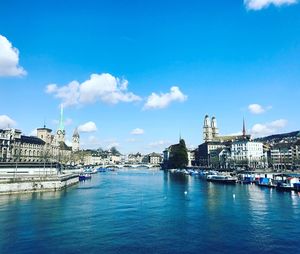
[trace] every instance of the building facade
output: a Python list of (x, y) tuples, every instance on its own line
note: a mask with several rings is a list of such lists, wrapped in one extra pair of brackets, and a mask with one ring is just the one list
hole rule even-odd
[(251, 141), (247, 139), (243, 139), (241, 140), (237, 140), (232, 143), (231, 148), (231, 157), (232, 163), (236, 165), (234, 166), (247, 167), (253, 169), (253, 168), (262, 167), (264, 168), (266, 165), (266, 160), (267, 158), (265, 153), (264, 155), (263, 144), (264, 143)]
[[(4, 129), (0, 129), (0, 161), (3, 162), (58, 162), (66, 164), (71, 161), (72, 147), (67, 146), (65, 142), (65, 131), (63, 121), (63, 109), (61, 106), (61, 111), (59, 127), (56, 134), (52, 134), (52, 130), (45, 126), (37, 129), (37, 136), (30, 136), (22, 135), (22, 132), (20, 130), (11, 128)], [(76, 150), (79, 146), (79, 138), (75, 148)]]

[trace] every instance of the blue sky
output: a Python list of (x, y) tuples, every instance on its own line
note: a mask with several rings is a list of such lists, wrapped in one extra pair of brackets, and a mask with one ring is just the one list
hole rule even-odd
[(46, 125), (56, 131), (60, 104), (65, 103), (66, 127), (69, 141), (75, 127), (80, 126), (82, 143), (85, 148), (108, 147), (116, 144), (123, 153), (161, 151), (171, 143), (177, 142), (180, 132), (190, 146), (196, 146), (202, 142), (202, 127), (205, 114), (216, 116), (221, 134), (240, 133), (244, 116), (248, 131), (256, 136), (299, 130), (300, 66), (300, 4), (295, 0), (266, 0), (164, 1), (13, 1), (0, 1), (0, 78), (1, 95), (0, 106), (0, 129), (8, 125), (21, 129), (27, 135), (46, 121)]

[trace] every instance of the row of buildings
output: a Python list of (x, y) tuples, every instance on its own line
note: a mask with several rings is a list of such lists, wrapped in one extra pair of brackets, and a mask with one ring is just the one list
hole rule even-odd
[(0, 162), (29, 162), (33, 163), (38, 162), (51, 162), (70, 163), (74, 159), (72, 155), (79, 151), (80, 147), (80, 137), (77, 128), (74, 131), (72, 138), (72, 146), (68, 146), (65, 142), (65, 136), (66, 134), (64, 126), (63, 107), (61, 107), (59, 126), (55, 134), (51, 132), (53, 131), (45, 126), (37, 129), (37, 136), (31, 136), (23, 135), (20, 130), (12, 128), (0, 129)]
[(84, 155), (82, 164), (89, 165), (139, 165), (144, 164), (159, 165), (162, 161), (162, 155), (158, 153), (152, 153), (144, 155), (138, 152), (139, 153), (134, 153), (126, 155), (118, 154), (114, 154), (111, 150), (105, 151), (90, 150), (81, 151)]
[[(196, 149), (188, 151), (189, 162), (189, 166), (196, 166), (212, 168), (229, 169), (233, 169), (242, 168), (246, 169), (267, 168), (272, 168), (275, 170), (281, 170), (300, 169), (300, 132), (295, 132), (295, 135), (289, 137), (288, 139), (282, 138), (272, 142), (268, 142), (268, 138), (263, 141), (252, 139), (251, 136), (246, 133), (245, 122), (243, 121), (242, 135), (231, 135), (223, 136), (219, 135), (219, 130), (217, 126), (217, 121), (215, 117), (210, 118), (207, 114), (204, 119), (203, 130), (203, 143), (199, 145)], [(168, 147), (163, 154), (165, 154), (164, 161), (168, 160)]]

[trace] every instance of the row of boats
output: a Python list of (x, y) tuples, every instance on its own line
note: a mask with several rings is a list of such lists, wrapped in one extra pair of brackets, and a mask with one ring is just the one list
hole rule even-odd
[(102, 173), (111, 171), (115, 171), (115, 169), (113, 168), (101, 168), (103, 167), (95, 168), (90, 167), (88, 168), (83, 168), (80, 173), (79, 176), (79, 181), (83, 181), (91, 179), (93, 174)]
[(282, 173), (278, 174), (274, 173), (274, 174), (270, 173), (266, 174), (265, 173), (255, 174), (254, 173), (250, 174), (241, 173), (241, 174), (226, 173), (222, 173), (217, 171), (206, 171), (190, 169), (171, 169), (170, 171), (171, 173), (187, 175), (195, 176), (199, 176), (209, 182), (221, 183), (226, 184), (238, 184), (236, 183), (245, 184), (255, 184), (259, 186), (271, 188), (275, 188), (279, 190), (290, 191), (300, 191), (300, 174), (292, 174)]

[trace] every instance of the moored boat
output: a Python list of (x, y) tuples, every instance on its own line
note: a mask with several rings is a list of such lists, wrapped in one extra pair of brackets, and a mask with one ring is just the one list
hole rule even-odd
[(79, 181), (84, 181), (90, 179), (91, 179), (91, 174), (85, 173), (86, 174), (83, 173), (79, 175)]
[(237, 182), (237, 178), (235, 177), (224, 175), (208, 175), (206, 179), (209, 182), (223, 183), (228, 184), (236, 184)]

